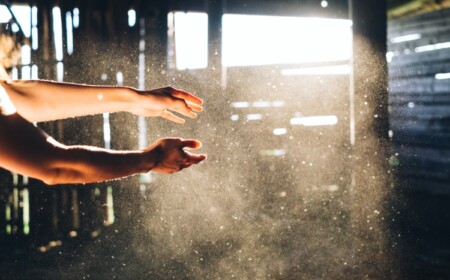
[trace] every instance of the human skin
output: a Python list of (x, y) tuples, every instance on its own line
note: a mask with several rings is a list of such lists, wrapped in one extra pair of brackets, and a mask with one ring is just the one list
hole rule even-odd
[(98, 86), (40, 80), (33, 80), (25, 81), (19, 80), (17, 81), (0, 81), (0, 85), (4, 88), (20, 114), (30, 122), (39, 122), (110, 112), (128, 112), (138, 115), (151, 117), (159, 116), (178, 123), (184, 123), (184, 119), (171, 112), (176, 112), (190, 118), (195, 118), (198, 112), (202, 111), (202, 100), (191, 93), (170, 87), (147, 90), (138, 90), (128, 87)]
[(0, 84), (6, 91), (17, 109), (16, 113), (8, 115), (0, 115), (0, 166), (14, 172), (41, 180), (50, 185), (72, 183), (88, 183), (116, 179), (135, 174), (147, 172), (151, 170), (163, 173), (174, 173), (206, 159), (206, 155), (196, 155), (189, 153), (184, 149), (198, 149), (201, 145), (199, 141), (174, 138), (160, 139), (145, 149), (132, 151), (117, 151), (88, 146), (67, 146), (56, 141), (29, 122), (46, 121), (101, 113), (122, 111), (144, 116), (159, 116), (178, 123), (184, 123), (184, 119), (173, 112), (192, 118), (196, 118), (196, 113), (202, 110), (202, 100), (190, 93), (169, 87), (145, 91), (140, 91), (125, 87), (106, 87), (53, 82), (49, 81), (2, 81)]

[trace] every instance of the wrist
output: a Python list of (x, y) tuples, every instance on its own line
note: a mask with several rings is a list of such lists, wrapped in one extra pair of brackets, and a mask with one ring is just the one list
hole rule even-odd
[(161, 161), (163, 157), (163, 152), (162, 148), (159, 145), (155, 144), (148, 148), (144, 151), (145, 155), (143, 158), (144, 158), (144, 163), (146, 171), (147, 172), (155, 168)]
[(129, 87), (118, 87), (116, 96), (115, 100), (119, 106), (119, 111), (127, 112), (131, 112), (134, 107), (138, 104), (139, 104), (139, 100), (140, 96), (136, 89)]

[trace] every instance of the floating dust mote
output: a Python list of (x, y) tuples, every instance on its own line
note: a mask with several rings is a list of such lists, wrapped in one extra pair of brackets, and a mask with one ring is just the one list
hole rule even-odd
[[(386, 252), (388, 231), (386, 225), (389, 218), (384, 202), (389, 193), (383, 157), (375, 152), (380, 151), (379, 141), (367, 126), (358, 129), (357, 136), (364, 135), (364, 140), (358, 148), (362, 158), (356, 159), (350, 150), (348, 133), (337, 134), (328, 128), (297, 129), (282, 140), (267, 135), (265, 131), (280, 123), (272, 119), (262, 124), (248, 122), (244, 125), (229, 122), (230, 101), (253, 101), (256, 86), (259, 96), (283, 98), (287, 102), (301, 105), (302, 101), (309, 106), (304, 110), (314, 112), (313, 106), (330, 106), (338, 110), (348, 110), (347, 85), (337, 78), (305, 84), (294, 81), (288, 83), (272, 78), (269, 85), (265, 73), (249, 74), (242, 69), (242, 73), (228, 73), (242, 78), (235, 85), (231, 79), (225, 97), (204, 86), (199, 89), (197, 85), (209, 77), (177, 76), (175, 86), (198, 92), (206, 101), (205, 110), (195, 122), (188, 122), (188, 126), (176, 130), (159, 127), (149, 130), (162, 135), (201, 139), (204, 145), (202, 151), (208, 153), (208, 161), (171, 176), (154, 175), (155, 181), (141, 206), (144, 219), (144, 232), (135, 232), (133, 245), (140, 261), (153, 279), (315, 279), (384, 278), (389, 274), (389, 257)], [(287, 151), (284, 157), (265, 157), (258, 152), (265, 147), (281, 147)], [(311, 99), (311, 92), (319, 92), (324, 99), (327, 90), (337, 91), (342, 86), (345, 94), (331, 94), (324, 103)], [(371, 119), (359, 119), (360, 124), (370, 125)], [(291, 112), (286, 109), (282, 117), (288, 120)]]
[[(349, 144), (348, 111), (348, 81), (341, 77), (282, 77), (271, 67), (260, 70), (241, 68), (228, 70), (227, 92), (218, 91), (220, 83), (214, 69), (207, 73), (179, 72), (165, 79), (166, 63), (146, 55), (146, 61), (155, 60), (146, 67), (146, 88), (156, 88), (168, 84), (196, 93), (205, 100), (205, 109), (196, 120), (188, 120), (184, 127), (154, 118), (148, 120), (148, 144), (161, 137), (175, 136), (198, 139), (204, 143), (201, 152), (208, 153), (208, 161), (173, 175), (153, 174), (154, 180), (144, 197), (127, 196), (134, 186), (133, 182), (115, 190), (123, 200), (114, 202), (118, 211), (119, 232), (112, 238), (114, 245), (124, 241), (123, 235), (132, 235), (134, 242), (123, 247), (126, 268), (120, 263), (113, 269), (127, 269), (132, 265), (138, 274), (144, 272), (146, 279), (337, 279), (386, 278), (389, 273), (387, 249), (389, 231), (386, 226), (389, 215), (386, 211), (385, 199), (390, 191), (384, 171), (384, 158), (375, 152), (380, 149), (378, 139), (370, 129), (372, 115), (355, 113), (360, 119), (356, 137), (363, 136), (358, 153), (364, 157), (356, 159)], [(110, 79), (120, 70), (124, 76), (124, 85), (135, 86), (138, 56), (136, 48), (129, 51), (112, 47), (106, 53), (102, 45), (97, 45), (77, 66), (86, 73), (84, 80), (67, 79), (76, 82), (94, 83), (105, 72), (107, 79), (104, 83), (115, 84)], [(136, 118), (124, 114), (112, 114), (110, 118), (112, 134), (112, 147), (118, 149), (136, 148), (138, 140)], [(304, 128), (291, 126), (289, 121), (297, 112), (307, 116), (330, 113), (344, 116), (335, 127)], [(251, 109), (234, 112), (230, 105), (235, 101), (266, 101), (284, 100), (286, 106), (282, 108)], [(242, 121), (246, 115), (257, 111), (264, 117), (261, 122)], [(270, 157), (260, 152), (268, 149), (286, 150), (283, 157)], [(278, 137), (272, 136), (272, 130), (277, 127), (287, 128), (288, 134)], [(131, 208), (139, 203), (140, 214), (119, 211)], [(231, 122), (230, 117), (232, 113), (240, 114), (239, 122)], [(376, 77), (377, 67), (371, 67), (367, 77)], [(369, 54), (367, 58), (377, 66), (375, 58)], [(86, 249), (83, 256), (91, 256), (91, 251)], [(370, 107), (373, 101), (369, 95), (367, 102)], [(131, 54), (124, 58), (123, 53)]]

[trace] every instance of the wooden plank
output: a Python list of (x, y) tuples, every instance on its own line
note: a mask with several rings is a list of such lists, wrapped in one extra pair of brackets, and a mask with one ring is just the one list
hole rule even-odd
[(431, 77), (416, 77), (409, 79), (391, 80), (389, 84), (389, 90), (391, 94), (395, 94), (397, 92), (402, 92), (406, 93), (410, 92), (415, 93), (420, 92), (424, 94), (431, 94), (435, 93), (442, 94), (447, 94), (450, 90), (450, 79), (444, 80), (438, 80), (433, 76)]
[(430, 94), (412, 93), (398, 92), (391, 94), (390, 99), (390, 106), (408, 106), (408, 102), (414, 102), (415, 105), (431, 105), (439, 103), (441, 104), (446, 103), (450, 103), (450, 90), (448, 93), (438, 94)]
[[(399, 27), (393, 27), (390, 23), (388, 30), (388, 34), (389, 38), (393, 38), (399, 36), (418, 33), (424, 35), (428, 34), (432, 36), (437, 33), (442, 32), (441, 30), (447, 30), (450, 26), (450, 14), (448, 19), (439, 18), (435, 20), (425, 22), (421, 22), (413, 25), (406, 25)], [(421, 36), (424, 37), (426, 36)]]
[(392, 149), (399, 153), (400, 165), (397, 170), (401, 180), (407, 182), (409, 188), (428, 193), (450, 193), (450, 80), (437, 80), (434, 74), (450, 72), (450, 48), (423, 52), (415, 52), (415, 47), (450, 41), (450, 9), (408, 19), (391, 21), (389, 27), (389, 38), (407, 34), (421, 34), (421, 38), (418, 40), (389, 45), (389, 51), (396, 53), (389, 64), (390, 118), (390, 127), (393, 132)]
[(443, 61), (447, 61), (450, 56), (450, 48), (446, 48), (444, 49), (440, 49), (431, 51), (419, 52), (412, 52), (408, 54), (395, 56), (392, 59), (391, 64), (395, 64), (398, 67), (402, 66), (405, 67), (410, 65), (408, 64), (422, 64), (426, 63), (428, 64), (439, 63)]
[(394, 32), (403, 29), (407, 28), (416, 29), (421, 26), (425, 22), (432, 22), (438, 26), (441, 21), (448, 19), (450, 16), (450, 9), (443, 9), (443, 10), (414, 17), (410, 17), (396, 20), (389, 20), (389, 30)]
[(426, 65), (422, 64), (412, 64), (407, 67), (401, 66), (397, 64), (389, 64), (389, 69), (388, 67), (390, 81), (401, 79), (418, 77), (423, 76), (433, 76), (438, 73), (446, 73), (450, 72), (450, 57), (449, 60), (444, 61)]

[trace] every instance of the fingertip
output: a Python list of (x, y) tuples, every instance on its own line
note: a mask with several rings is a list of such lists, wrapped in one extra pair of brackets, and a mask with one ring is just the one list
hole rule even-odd
[(196, 143), (196, 148), (201, 148), (202, 147), (202, 143), (200, 141), (196, 140), (194, 140)]
[(183, 140), (183, 147), (189, 148), (192, 149), (197, 149), (201, 147), (202, 145), (200, 141), (192, 139), (187, 139), (189, 140)]

